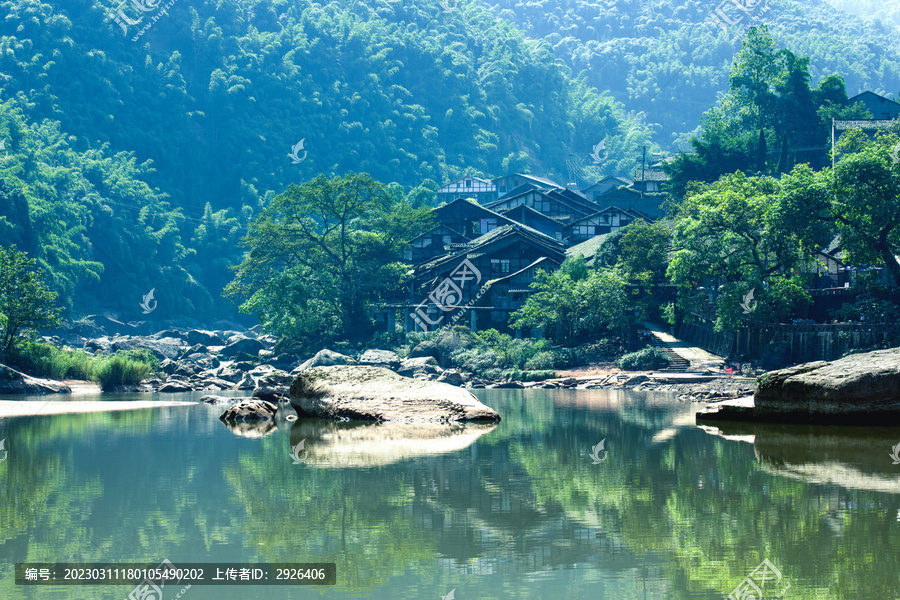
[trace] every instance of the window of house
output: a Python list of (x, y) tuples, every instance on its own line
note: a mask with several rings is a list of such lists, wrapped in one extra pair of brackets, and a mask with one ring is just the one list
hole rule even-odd
[(506, 259), (501, 259), (500, 264), (502, 274), (503, 273), (509, 273), (510, 271), (510, 260)]
[(499, 273), (500, 271), (500, 259), (491, 259), (491, 272), (494, 273)]
[(483, 234), (487, 233), (497, 227), (497, 218), (485, 218), (480, 220), (480, 233)]
[(472, 180), (465, 180), (465, 187), (470, 188), (472, 187)]

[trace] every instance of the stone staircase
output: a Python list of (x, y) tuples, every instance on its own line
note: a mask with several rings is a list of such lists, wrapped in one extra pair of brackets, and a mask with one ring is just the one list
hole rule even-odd
[(669, 367), (660, 370), (662, 371), (671, 372), (684, 372), (690, 369), (690, 362), (676, 353), (663, 341), (654, 336), (650, 336), (649, 345), (652, 347), (658, 348), (664, 352), (670, 361)]

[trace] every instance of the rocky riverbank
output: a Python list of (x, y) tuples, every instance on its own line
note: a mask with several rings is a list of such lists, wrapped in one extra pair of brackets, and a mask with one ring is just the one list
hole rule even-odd
[[(82, 325), (57, 331), (56, 335), (43, 337), (42, 341), (61, 347), (78, 348), (99, 356), (122, 350), (146, 349), (160, 360), (159, 374), (136, 385), (120, 387), (112, 391), (171, 393), (194, 391), (214, 392), (229, 390), (246, 391), (254, 397), (272, 401), (287, 400), (290, 384), (299, 372), (316, 367), (338, 365), (357, 365), (383, 367), (403, 376), (471, 389), (497, 388), (674, 390), (685, 400), (704, 400), (734, 398), (753, 392), (753, 379), (741, 377), (721, 377), (717, 373), (695, 374), (656, 372), (622, 372), (609, 363), (581, 370), (566, 371), (566, 376), (531, 382), (482, 378), (448, 365), (448, 357), (455, 348), (442, 341), (421, 343), (412, 349), (408, 358), (402, 358), (393, 350), (373, 349), (351, 356), (324, 349), (311, 358), (276, 352), (276, 337), (261, 334), (259, 327), (248, 330), (168, 329), (149, 334), (140, 334), (133, 328), (126, 333), (107, 334), (103, 328)], [(37, 379), (6, 369), (6, 387), (0, 377), (0, 394), (68, 393), (70, 389), (63, 383)], [(124, 324), (112, 322), (110, 329)]]

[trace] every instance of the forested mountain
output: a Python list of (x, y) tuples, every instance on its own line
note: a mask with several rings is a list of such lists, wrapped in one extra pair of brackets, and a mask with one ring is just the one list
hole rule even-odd
[[(674, 149), (727, 87), (729, 67), (741, 40), (705, 21), (713, 6), (699, 1), (642, 3), (624, 0), (593, 3), (557, 0), (524, 4), (418, 0), (341, 1), (319, 4), (301, 0), (181, 0), (162, 11), (160, 0), (43, 2), (39, 0), (0, 0), (0, 137), (2, 141), (0, 218), (4, 244), (15, 243), (38, 259), (73, 316), (106, 307), (121, 311), (122, 318), (140, 318), (139, 297), (154, 287), (161, 307), (154, 317), (199, 315), (229, 307), (219, 295), (242, 256), (236, 240), (247, 232), (247, 224), (279, 191), (316, 176), (368, 172), (377, 180), (410, 189), (428, 178), (442, 184), (463, 174), (495, 175), (526, 170), (567, 181), (567, 159), (586, 156), (604, 138), (610, 157), (601, 167), (586, 167), (590, 175), (627, 174), (638, 163), (641, 147)], [(813, 80), (831, 72), (845, 76), (849, 90), (900, 91), (900, 67), (895, 39), (851, 16), (839, 20), (826, 4), (780, 4), (771, 8), (773, 37), (799, 54), (812, 56)]]
[[(900, 94), (900, 31), (889, 23), (898, 24), (898, 4), (867, 0), (831, 0), (830, 4), (817, 0), (744, 2), (750, 9), (739, 13), (730, 1), (694, 0), (500, 0), (491, 9), (498, 17), (514, 23), (530, 36), (551, 43), (555, 54), (575, 72), (586, 76), (588, 84), (609, 92), (630, 110), (645, 113), (641, 121), (654, 125), (654, 141), (669, 149), (686, 146), (687, 134), (695, 130), (702, 114), (727, 90), (732, 58), (740, 48), (742, 32), (752, 25), (767, 23), (772, 36), (783, 46), (802, 56), (810, 56), (812, 83), (835, 73), (844, 78), (850, 96), (868, 90), (895, 98)], [(723, 29), (711, 16), (718, 6), (736, 24)], [(870, 14), (877, 9), (886, 19), (863, 19), (851, 13)], [(850, 12), (843, 12), (830, 5), (838, 6)]]

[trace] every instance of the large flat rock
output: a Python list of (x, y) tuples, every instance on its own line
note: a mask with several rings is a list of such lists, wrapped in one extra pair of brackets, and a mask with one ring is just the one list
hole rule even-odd
[(770, 421), (775, 420), (816, 423), (869, 423), (900, 422), (900, 347), (853, 355), (829, 362), (821, 361), (770, 372), (759, 377), (754, 402), (757, 419)]
[(290, 390), (290, 402), (300, 417), (386, 421), (431, 422), (485, 421), (500, 421), (500, 414), (479, 401), (471, 392), (448, 384), (407, 378), (382, 367), (335, 365), (315, 368), (301, 372), (295, 378)]
[(4, 365), (0, 364), (0, 394), (7, 394), (30, 395), (60, 393), (71, 393), (71, 389), (65, 384), (54, 380), (37, 378), (26, 375)]

